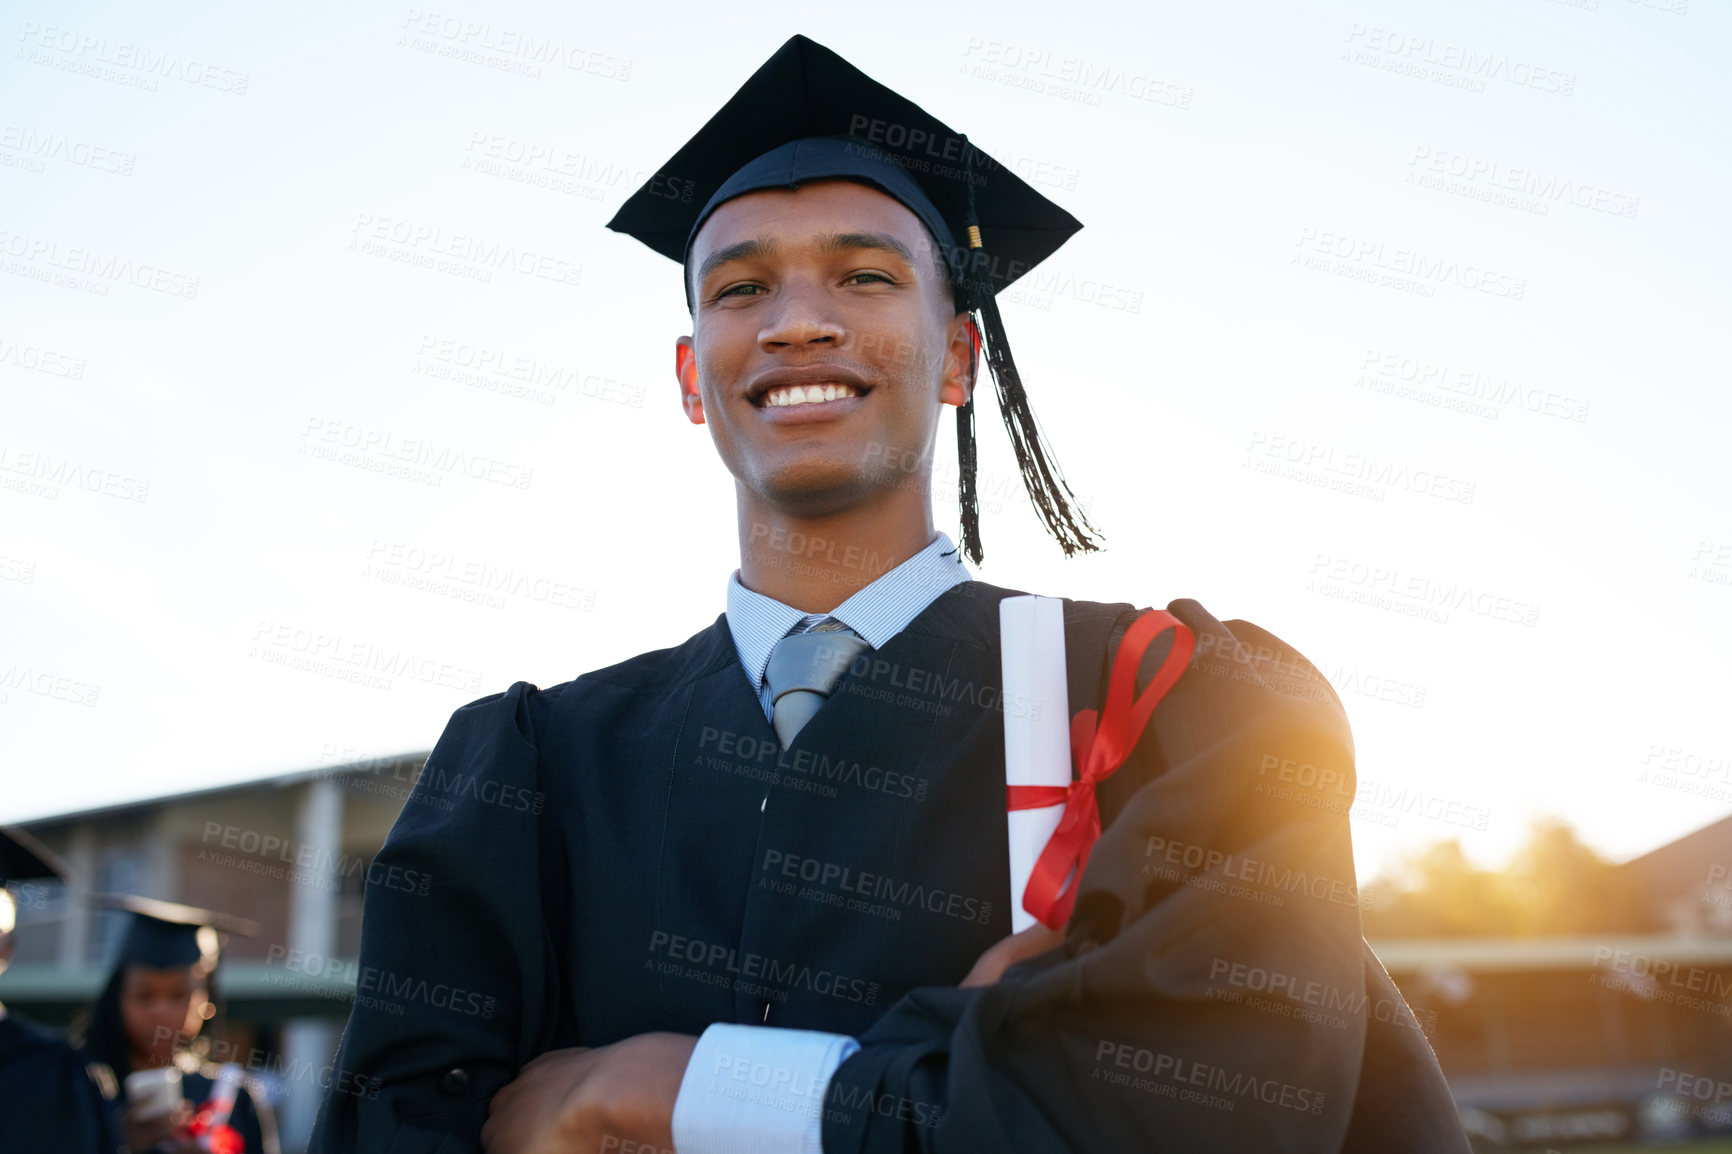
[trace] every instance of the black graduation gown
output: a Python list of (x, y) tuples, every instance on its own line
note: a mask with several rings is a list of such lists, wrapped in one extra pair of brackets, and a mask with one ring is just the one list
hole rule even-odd
[[(1255, 625), (1218, 622), (1192, 600), (1168, 606), (1196, 634), (1196, 652), (1125, 765), (1099, 789), (1105, 831), (1091, 859), (1064, 947), (1012, 969), (991, 989), (956, 989), (981, 952), (1010, 932), (1001, 709), (1029, 706), (999, 701), (998, 601), (1010, 592), (974, 581), (950, 589), (846, 678), (787, 750), (780, 750), (736, 655), (724, 617), (688, 641), (544, 691), (522, 683), (456, 712), (383, 849), (366, 894), (357, 996), (310, 1149), (325, 1153), (475, 1151), (491, 1097), (531, 1058), (554, 1047), (603, 1045), (650, 1030), (698, 1034), (715, 1021), (825, 1030), (858, 1036), (863, 1048), (838, 1069), (823, 1103), (825, 1151), (1128, 1151), (1133, 1150), (1466, 1151), (1466, 1142), (1431, 1050), (1360, 935), (1346, 812), (1354, 784), (1351, 737), (1338, 699), (1310, 665)], [(1070, 706), (1102, 703), (1111, 654), (1136, 613), (1131, 605), (1065, 602)], [(1274, 973), (1298, 996), (1263, 998)]]
[(9, 1012), (0, 1022), (0, 1152), (52, 1151), (56, 1154), (116, 1154), (120, 1143), (110, 1124), (101, 1093), (87, 1072), (84, 1057), (56, 1033)]

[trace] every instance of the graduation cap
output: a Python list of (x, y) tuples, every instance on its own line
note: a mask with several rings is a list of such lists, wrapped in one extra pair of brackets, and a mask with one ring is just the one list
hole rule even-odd
[[(9, 935), (16, 926), (16, 903), (5, 887), (11, 884), (49, 879), (66, 881), (69, 875), (61, 860), (31, 835), (16, 827), (0, 827), (0, 940)], [(4, 961), (0, 959), (0, 969), (4, 969)]]
[(258, 935), (260, 925), (252, 920), (181, 904), (131, 895), (94, 895), (93, 900), (96, 905), (127, 911), (133, 915), (122, 940), (115, 965), (138, 964), (157, 969), (166, 969), (192, 965), (214, 966), (220, 952), (219, 931), (250, 937)]
[[(928, 112), (868, 76), (825, 47), (798, 34), (787, 41), (682, 148), (621, 207), (607, 227), (635, 237), (656, 251), (684, 264), (698, 230), (717, 206), (740, 195), (767, 189), (789, 189), (816, 180), (845, 179), (870, 185), (899, 201), (925, 224), (950, 267), (959, 310), (975, 312), (1003, 418), (1027, 490), (1045, 526), (1068, 555), (1097, 550), (1099, 533), (1072, 504), (1074, 496), (1044, 445), (1008, 344), (994, 296), (1061, 246), (1082, 224)], [(963, 547), (976, 564), (981, 561), (972, 393), (957, 419)]]
[(63, 862), (50, 850), (26, 831), (13, 827), (0, 827), (0, 885), (48, 879), (67, 880), (69, 872)]

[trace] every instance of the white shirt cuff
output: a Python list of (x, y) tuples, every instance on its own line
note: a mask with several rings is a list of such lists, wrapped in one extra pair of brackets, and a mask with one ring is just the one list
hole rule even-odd
[(676, 1154), (822, 1154), (823, 1107), (828, 1085), (836, 1069), (860, 1047), (855, 1038), (814, 1031), (717, 1023), (706, 1028), (689, 1060), (673, 1110), (672, 1129)]

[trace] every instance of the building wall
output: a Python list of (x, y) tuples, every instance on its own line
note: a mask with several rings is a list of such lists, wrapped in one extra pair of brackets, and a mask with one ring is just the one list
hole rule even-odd
[[(257, 937), (228, 936), (220, 978), (226, 1008), (212, 1057), (257, 1062), (274, 1091), (285, 1151), (303, 1149), (322, 1092), (317, 1073), (331, 1062), (349, 1006), (347, 1000), (308, 997), (291, 982), (272, 983), (272, 976), (291, 977), (282, 961), (291, 949), (352, 960), (359, 950), (362, 897), (369, 866), (409, 796), (425, 755), (411, 755), (361, 767), (350, 767), (28, 824), (27, 829), (69, 862), (84, 892), (134, 893), (244, 916), (260, 923)], [(0, 980), (0, 998), (45, 1021), (62, 1025), (99, 990), (125, 922), (124, 915), (91, 906), (81, 893), (56, 884), (22, 887), (14, 964)], [(254, 980), (235, 981), (237, 970)]]

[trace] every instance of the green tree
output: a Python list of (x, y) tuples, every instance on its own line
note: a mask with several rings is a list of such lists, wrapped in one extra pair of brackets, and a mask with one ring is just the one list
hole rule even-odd
[(1437, 842), (1409, 856), (1398, 869), (1366, 886), (1365, 934), (1375, 937), (1490, 936), (1544, 936), (1626, 931), (1636, 927), (1637, 903), (1621, 871), (1580, 841), (1569, 824), (1553, 817), (1535, 820), (1525, 842), (1504, 871), (1486, 870), (1469, 861), (1457, 839)]

